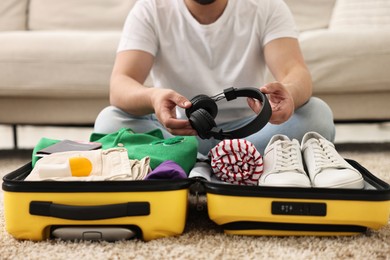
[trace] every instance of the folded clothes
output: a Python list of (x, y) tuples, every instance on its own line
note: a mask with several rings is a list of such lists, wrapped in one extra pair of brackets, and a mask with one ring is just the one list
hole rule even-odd
[(252, 143), (244, 139), (234, 139), (230, 140), (223, 140), (208, 152), (211, 160), (211, 166), (214, 173), (220, 180), (233, 184), (244, 185), (257, 185), (259, 179), (263, 171), (263, 162), (261, 154), (256, 149)]
[(188, 177), (191, 178), (199, 178), (204, 179), (208, 181), (211, 181), (211, 176), (213, 172), (211, 167), (209, 163), (200, 161), (201, 162), (196, 162), (194, 166), (191, 170)]
[(151, 172), (146, 176), (145, 180), (160, 179), (183, 179), (187, 178), (187, 176), (185, 172), (181, 166), (175, 162), (170, 160), (162, 162), (159, 166), (158, 166)]
[(198, 147), (198, 143), (195, 136), (177, 136), (169, 138), (164, 138), (162, 131), (157, 128), (145, 133), (137, 133), (128, 128), (122, 128), (116, 132), (108, 134), (94, 133), (90, 136), (90, 141), (101, 143), (103, 149), (106, 149), (118, 147), (123, 147), (127, 149), (129, 158), (140, 160), (146, 156), (150, 157), (150, 167), (154, 169), (165, 161), (172, 160), (177, 163), (188, 173), (194, 165), (196, 161)]
[(37, 161), (31, 173), (27, 176), (26, 181), (42, 181), (46, 180), (59, 181), (99, 181), (122, 180), (143, 180), (151, 170), (149, 165), (151, 160), (148, 156), (140, 160), (129, 160), (126, 148), (111, 148), (113, 149), (101, 150), (103, 149), (88, 151), (72, 151), (55, 153), (45, 156)]
[(200, 162), (196, 162), (194, 167), (191, 170), (189, 174), (188, 178), (197, 178), (206, 180), (210, 182), (219, 183), (227, 183), (223, 181), (222, 181), (216, 177), (213, 171), (209, 162), (205, 161), (198, 161)]

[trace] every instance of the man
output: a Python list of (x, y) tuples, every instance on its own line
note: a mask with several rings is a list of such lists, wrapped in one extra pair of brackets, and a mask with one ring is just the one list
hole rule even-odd
[[(197, 135), (182, 111), (192, 105), (189, 99), (199, 94), (214, 95), (229, 87), (257, 87), (268, 96), (272, 109), (272, 116), (269, 124), (260, 131), (246, 138), (262, 152), (273, 134), (282, 134), (300, 140), (307, 131), (316, 131), (331, 141), (334, 137), (334, 127), (332, 113), (328, 106), (317, 98), (312, 98), (312, 86), (310, 74), (304, 62), (297, 39), (297, 33), (292, 16), (283, 0), (138, 0), (126, 21), (112, 74), (110, 90), (110, 101), (112, 105), (101, 112), (95, 123), (95, 132), (108, 133), (118, 130), (122, 127), (128, 127), (137, 132), (144, 132), (161, 127), (166, 138), (175, 135)], [(261, 104), (252, 98), (244, 102), (230, 102), (222, 101), (218, 103), (219, 113), (216, 119), (219, 127), (227, 130), (246, 125), (261, 108)], [(199, 151), (206, 155), (220, 140), (199, 140)], [(277, 81), (269, 83), (264, 82), (266, 66)], [(150, 72), (154, 87), (150, 88), (143, 85)]]

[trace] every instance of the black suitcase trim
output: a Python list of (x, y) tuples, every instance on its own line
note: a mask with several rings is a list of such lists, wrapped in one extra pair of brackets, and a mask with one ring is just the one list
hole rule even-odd
[(230, 231), (237, 230), (267, 230), (290, 231), (304, 231), (327, 232), (348, 232), (365, 233), (368, 229), (367, 227), (356, 225), (342, 225), (320, 224), (308, 224), (286, 223), (264, 222), (240, 221), (236, 222), (227, 223), (220, 226), (225, 230), (232, 230)]
[(144, 192), (151, 191), (155, 192), (166, 191), (170, 191), (183, 189), (187, 189), (194, 182), (190, 179), (166, 180), (145, 180), (123, 181), (69, 181), (65, 182), (55, 181), (24, 181), (24, 180), (32, 170), (32, 164), (28, 163), (20, 168), (4, 176), (3, 179), (2, 189), (5, 191), (14, 192), (46, 192), (50, 193), (69, 192), (73, 193), (78, 192)]
[(323, 188), (307, 188), (285, 187), (269, 187), (233, 185), (232, 184), (218, 183), (203, 181), (203, 185), (206, 193), (230, 196), (255, 197), (281, 198), (298, 199), (316, 199), (339, 200), (350, 200), (373, 201), (385, 201), (390, 200), (390, 185), (375, 176), (357, 162), (352, 160), (346, 159), (351, 165), (360, 171), (363, 176), (365, 181), (376, 189), (365, 189), (361, 190), (357, 189), (345, 189)]

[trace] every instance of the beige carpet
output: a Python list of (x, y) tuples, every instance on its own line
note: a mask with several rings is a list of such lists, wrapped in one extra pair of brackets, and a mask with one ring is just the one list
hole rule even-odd
[[(4, 224), (3, 207), (0, 208), (0, 259), (390, 259), (390, 224), (378, 231), (373, 231), (367, 234), (349, 237), (267, 237), (233, 236), (223, 234), (222, 230), (208, 220), (206, 211), (197, 211), (192, 203), (185, 231), (181, 236), (154, 240), (149, 242), (134, 240), (111, 243), (105, 242), (81, 242), (45, 241), (41, 242), (19, 241), (12, 238), (5, 230)], [(356, 160), (380, 178), (390, 183), (390, 145), (385, 145), (378, 147), (374, 145), (359, 145), (347, 146), (337, 148), (344, 157)], [(0, 151), (0, 177), (23, 164), (29, 161), (29, 152), (15, 153)], [(0, 198), (2, 204), (2, 194)]]

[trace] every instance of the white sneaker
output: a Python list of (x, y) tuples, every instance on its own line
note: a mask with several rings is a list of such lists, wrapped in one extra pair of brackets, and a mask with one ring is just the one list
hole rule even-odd
[(295, 139), (291, 141), (286, 135), (276, 135), (272, 137), (267, 146), (263, 158), (263, 172), (259, 180), (259, 186), (273, 186), (296, 187), (311, 187), (310, 181), (304, 170), (299, 142)]
[(364, 181), (362, 176), (359, 171), (346, 162), (338, 153), (335, 148), (334, 145), (319, 134), (315, 132), (307, 132), (303, 138), (301, 148), (308, 173), (311, 179), (312, 187), (333, 188), (341, 188), (360, 189), (364, 188)]

